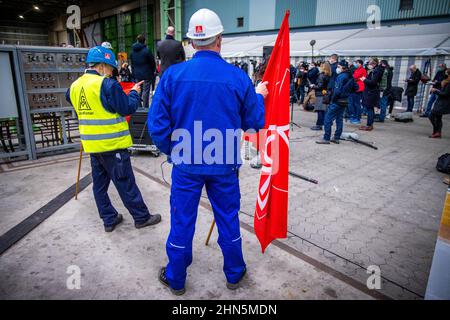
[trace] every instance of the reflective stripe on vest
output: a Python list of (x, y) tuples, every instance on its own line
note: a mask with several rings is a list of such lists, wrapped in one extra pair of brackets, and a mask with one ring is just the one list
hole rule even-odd
[(92, 153), (97, 153), (125, 149), (132, 145), (132, 141), (127, 122), (125, 118), (118, 114), (109, 112), (103, 107), (101, 99), (101, 89), (104, 77), (95, 74), (85, 73), (70, 86), (70, 99), (78, 116), (80, 137), (85, 152)]
[(126, 118), (122, 117), (118, 118), (112, 119), (99, 120), (101, 119), (83, 119), (79, 120), (79, 125), (109, 125), (116, 124), (124, 122), (126, 122)]
[(117, 138), (125, 136), (130, 135), (129, 129), (124, 131), (120, 132), (102, 134), (88, 135), (80, 135), (81, 139), (84, 140), (94, 141), (95, 140), (101, 140)]

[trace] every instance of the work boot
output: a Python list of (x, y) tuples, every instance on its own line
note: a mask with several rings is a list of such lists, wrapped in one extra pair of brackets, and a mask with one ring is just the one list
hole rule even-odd
[(237, 283), (231, 283), (227, 281), (226, 285), (229, 290), (235, 290), (239, 288), (240, 284), (240, 283), (246, 274), (246, 268), (244, 268), (244, 270), (240, 278)]
[(114, 231), (115, 227), (121, 223), (122, 223), (123, 219), (123, 215), (122, 214), (118, 214), (116, 221), (113, 225), (109, 226), (104, 226), (104, 228), (105, 232), (111, 233), (110, 232)]
[(336, 144), (340, 144), (340, 139), (338, 139), (334, 138), (330, 140), (330, 142)]
[(184, 294), (186, 290), (184, 289), (186, 288), (178, 289), (179, 290), (171, 288), (166, 276), (166, 267), (162, 267), (160, 270), (159, 275), (159, 281), (164, 285), (169, 288), (173, 295), (180, 296)]
[(373, 130), (373, 126), (362, 126), (358, 129), (360, 130), (365, 131), (371, 131)]
[(436, 132), (438, 133), (434, 133), (430, 136), (428, 137), (431, 138), (441, 138), (442, 137), (440, 132)]
[(316, 141), (316, 144), (325, 144), (329, 145), (330, 143), (330, 141), (328, 140), (323, 139), (321, 140)]
[(135, 223), (135, 228), (139, 229), (142, 228), (153, 225), (158, 224), (161, 220), (161, 215), (159, 214), (154, 214), (156, 215), (151, 215), (149, 219), (146, 222), (142, 223), (139, 224)]

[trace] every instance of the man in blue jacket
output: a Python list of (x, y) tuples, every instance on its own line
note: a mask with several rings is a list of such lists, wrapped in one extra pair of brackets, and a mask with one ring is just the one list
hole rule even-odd
[(220, 55), (223, 27), (219, 17), (212, 10), (202, 9), (191, 16), (187, 36), (193, 40), (193, 46), (197, 51), (192, 60), (169, 67), (160, 81), (151, 105), (148, 120), (149, 132), (158, 148), (168, 156), (173, 165), (170, 203), (171, 207), (171, 229), (166, 245), (169, 262), (160, 272), (159, 279), (163, 284), (169, 287), (173, 294), (180, 295), (185, 292), (186, 271), (192, 260), (192, 245), (198, 208), (203, 186), (205, 186), (213, 210), (219, 233), (218, 241), (224, 257), (224, 271), (229, 289), (237, 289), (240, 281), (246, 273), (246, 266), (243, 257), (239, 223), (240, 197), (238, 171), (241, 163), (240, 154), (240, 134), (235, 131), (252, 129), (256, 131), (264, 127), (264, 98), (267, 94), (266, 82), (261, 84), (255, 90), (249, 77), (240, 69), (226, 62)]
[[(345, 109), (348, 104), (348, 98), (350, 93), (354, 92), (356, 84), (348, 68), (348, 63), (344, 60), (339, 62), (336, 70), (337, 76), (334, 87), (331, 103), (325, 115), (324, 130), (325, 132), (322, 140), (316, 141), (317, 144), (330, 144), (330, 141), (336, 144), (340, 144), (340, 139), (343, 129), (343, 120)], [(336, 131), (333, 139), (331, 139), (331, 135), (332, 125), (334, 120), (336, 120)]]

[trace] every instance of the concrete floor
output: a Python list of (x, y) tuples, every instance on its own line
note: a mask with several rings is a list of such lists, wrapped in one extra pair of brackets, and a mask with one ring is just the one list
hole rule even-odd
[[(438, 156), (450, 151), (450, 117), (444, 117), (444, 139), (428, 139), (432, 129), (429, 120), (416, 117), (414, 123), (400, 123), (390, 120), (382, 124), (375, 122), (375, 130), (369, 133), (359, 131), (357, 126), (345, 124), (345, 131), (357, 132), (362, 140), (374, 143), (379, 147), (378, 151), (350, 142), (343, 142), (339, 145), (320, 146), (314, 143), (322, 134), (309, 130), (316, 120), (315, 113), (297, 112), (294, 119), (304, 127), (291, 132), (291, 170), (319, 180), (319, 185), (310, 184), (294, 178), (290, 178), (290, 189), (289, 230), (298, 237), (291, 236), (285, 241), (289, 245), (362, 282), (367, 278), (366, 267), (373, 265), (380, 267), (382, 276), (386, 279), (382, 286), (384, 293), (399, 299), (412, 299), (424, 296), (447, 187), (442, 182), (444, 175), (435, 169)], [(244, 191), (241, 210), (252, 213), (255, 203), (251, 197), (255, 193), (258, 174), (249, 169), (243, 171), (240, 189)], [(252, 222), (244, 216), (243, 221)]]
[[(163, 217), (162, 224), (140, 230), (134, 228), (131, 217), (125, 213), (125, 222), (110, 234), (104, 232), (95, 207), (91, 185), (79, 194), (79, 199), (70, 201), (0, 257), (0, 299), (171, 299), (175, 297), (157, 281), (158, 269), (166, 263), (165, 242), (169, 227), (169, 189), (136, 171), (137, 182), (151, 211), (161, 213)], [(178, 299), (371, 299), (366, 294), (278, 248), (274, 247), (262, 256), (255, 236), (242, 229), (244, 251), (249, 272), (242, 289), (233, 292), (226, 289), (222, 268), (222, 259), (220, 249), (216, 243), (217, 233), (213, 234), (210, 244), (207, 248), (204, 243), (212, 218), (211, 211), (200, 207), (194, 246), (194, 261), (189, 270), (186, 295)], [(41, 200), (34, 202), (34, 192), (44, 199), (38, 185), (52, 195), (61, 191), (61, 187), (72, 184), (76, 168), (76, 159), (65, 163), (51, 163), (45, 166), (4, 173), (0, 174), (0, 192), (2, 199), (0, 206), (2, 228), (6, 229), (21, 219), (16, 213), (23, 215), (22, 203), (26, 203), (26, 212), (31, 213), (41, 205)], [(78, 266), (81, 271), (81, 289), (69, 290), (66, 285), (68, 266)], [(126, 212), (114, 187), (111, 187), (111, 197), (119, 212)], [(83, 165), (83, 174), (88, 173), (88, 160)], [(18, 201), (17, 194), (27, 190), (22, 196), (22, 201)], [(14, 181), (15, 193), (9, 186), (9, 181)], [(41, 172), (47, 172), (45, 183)], [(149, 162), (153, 159), (146, 157)]]
[[(194, 246), (194, 261), (189, 270), (186, 295), (179, 299), (371, 299), (366, 293), (293, 255), (292, 251), (300, 252), (362, 283), (368, 278), (364, 267), (374, 264), (380, 266), (382, 274), (388, 281), (383, 282), (382, 292), (395, 298), (414, 299), (424, 293), (439, 224), (446, 188), (442, 181), (443, 176), (434, 169), (438, 155), (450, 150), (450, 120), (445, 118), (443, 140), (431, 140), (427, 138), (431, 127), (425, 118), (410, 124), (388, 122), (378, 126), (374, 132), (361, 134), (364, 140), (375, 141), (380, 150), (376, 151), (347, 141), (338, 146), (318, 146), (313, 141), (321, 135), (307, 129), (314, 123), (315, 113), (295, 112), (295, 120), (304, 127), (291, 132), (291, 170), (320, 180), (317, 186), (291, 177), (290, 187), (289, 237), (281, 242), (291, 248), (290, 252), (273, 245), (262, 256), (255, 235), (242, 228), (244, 252), (249, 269), (249, 275), (242, 289), (232, 293), (225, 288), (221, 254), (216, 242), (217, 232), (213, 233), (210, 246), (205, 248), (204, 243), (212, 218), (211, 212), (206, 207), (200, 207)], [(103, 299), (173, 299), (172, 295), (156, 280), (159, 267), (166, 263), (164, 246), (169, 226), (169, 190), (160, 182), (163, 157), (155, 158), (139, 154), (133, 160), (137, 182), (151, 211), (161, 213), (164, 221), (159, 225), (141, 230), (134, 229), (130, 215), (125, 214), (125, 223), (111, 234), (104, 233), (95, 206), (90, 185), (81, 193), (78, 201), (72, 200), (12, 247), (0, 256), (0, 299)], [(5, 232), (74, 183), (77, 154), (73, 154), (0, 166), (0, 234)], [(242, 207), (241, 222), (246, 225), (252, 226), (252, 218), (244, 214), (253, 214), (259, 172), (244, 165), (241, 175)], [(67, 290), (67, 268), (72, 265), (80, 267), (82, 273), (81, 290)], [(112, 186), (111, 197), (119, 212), (127, 213)], [(163, 166), (166, 179), (170, 181), (170, 168), (167, 164)], [(84, 161), (82, 176), (89, 172), (89, 161)], [(354, 131), (357, 127), (349, 126), (346, 131)]]

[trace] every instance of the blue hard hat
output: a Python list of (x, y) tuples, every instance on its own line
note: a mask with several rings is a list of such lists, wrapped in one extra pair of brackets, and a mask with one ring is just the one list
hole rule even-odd
[(109, 65), (115, 68), (117, 68), (116, 59), (114, 54), (111, 50), (106, 48), (102, 46), (98, 46), (91, 48), (88, 53), (86, 60), (86, 63), (90, 64), (91, 63), (104, 63)]

